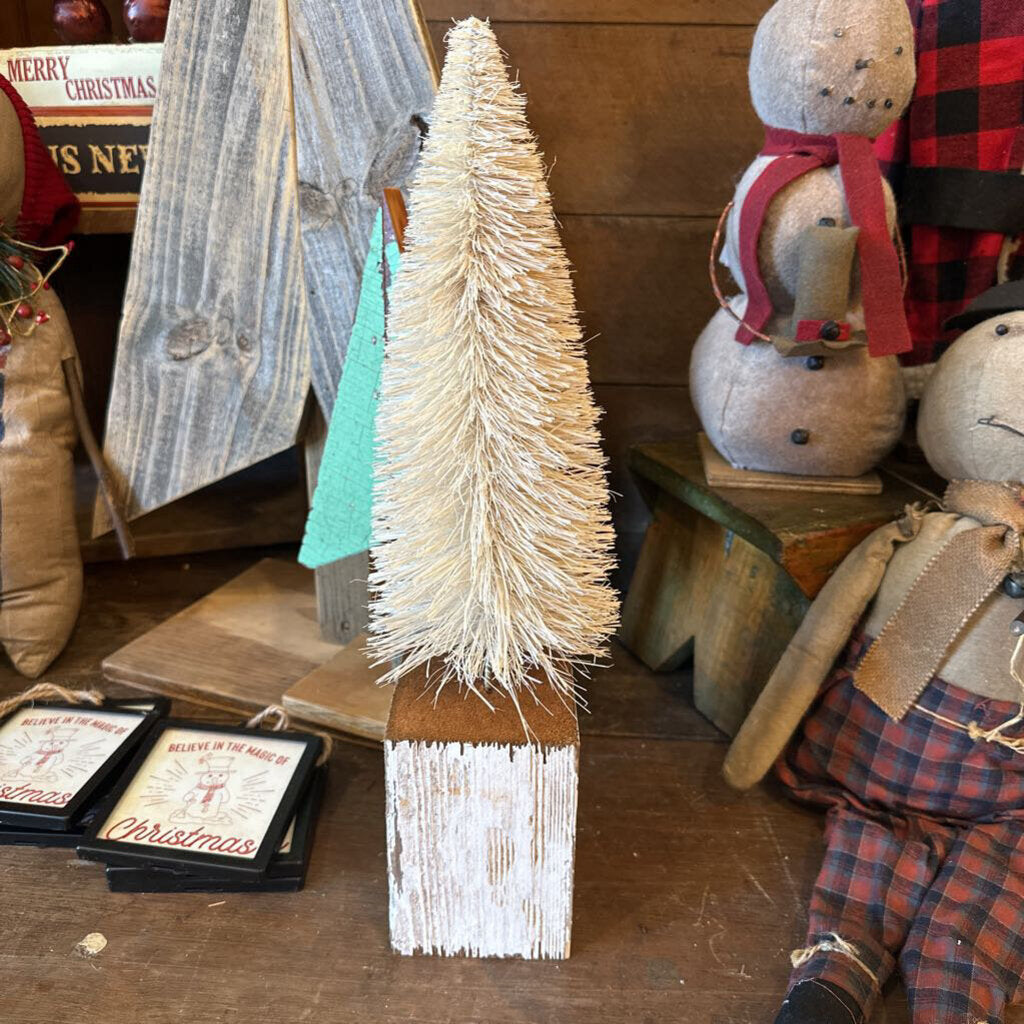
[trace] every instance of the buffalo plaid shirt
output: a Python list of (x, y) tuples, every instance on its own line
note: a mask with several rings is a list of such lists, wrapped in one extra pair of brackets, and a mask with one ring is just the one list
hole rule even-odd
[[(899, 199), (901, 167), (951, 167), (990, 171), (1024, 170), (1024, 0), (907, 0), (916, 29), (917, 83), (907, 115), (877, 141), (876, 150), (884, 171), (889, 174)], [(963, 309), (971, 300), (995, 283), (997, 262), (1004, 240), (1002, 234), (916, 224), (905, 229), (909, 268), (906, 308), (915, 349), (903, 362), (924, 363), (938, 357), (954, 336), (943, 330), (943, 322)]]

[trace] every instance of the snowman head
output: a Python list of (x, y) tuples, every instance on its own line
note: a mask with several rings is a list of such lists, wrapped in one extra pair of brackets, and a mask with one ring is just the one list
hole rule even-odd
[(905, 0), (778, 0), (760, 22), (754, 39), (749, 70), (750, 86), (754, 107), (764, 123), (773, 127), (811, 134), (851, 133), (875, 138), (900, 117), (912, 96), (915, 80), (914, 34)]
[(232, 757), (204, 757), (199, 762), (203, 766), (200, 776), (200, 785), (212, 787), (220, 787), (226, 784), (231, 773), (231, 767)]
[(51, 730), (48, 734), (48, 744), (51, 749), (60, 750), (64, 750), (75, 734), (75, 730), (71, 729), (62, 729), (58, 730)]
[(20, 121), (13, 105), (8, 97), (0, 90), (0, 221), (10, 230), (16, 224), (24, 197), (25, 177), (25, 160), (24, 143)]
[(1024, 280), (995, 287), (975, 301), (966, 312), (948, 325), (969, 327), (942, 356), (929, 379), (922, 398), (918, 422), (918, 438), (930, 465), (944, 478), (992, 481), (1024, 481), (1024, 364)]

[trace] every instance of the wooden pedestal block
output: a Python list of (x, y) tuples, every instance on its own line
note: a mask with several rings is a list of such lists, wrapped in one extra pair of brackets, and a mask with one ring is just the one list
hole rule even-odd
[(567, 709), (546, 686), (539, 688), (546, 707), (523, 707), (535, 741), (527, 742), (519, 717), (508, 701), (496, 701), (496, 712), (490, 712), (476, 696), (459, 694), (454, 686), (444, 688), (436, 703), (422, 673), (411, 673), (396, 686), (385, 741), (389, 898), (391, 944), (396, 953), (544, 958), (568, 958), (571, 932), (579, 749), (579, 733), (575, 710)]
[(728, 735), (735, 735), (800, 623), (810, 603), (786, 571), (763, 552), (727, 528), (663, 493), (657, 497), (654, 520), (648, 530), (623, 611), (621, 634), (624, 644), (652, 669), (670, 672), (692, 657), (694, 666), (694, 703), (700, 712)]
[(694, 702), (700, 711), (727, 734), (735, 735), (816, 594), (848, 552), (877, 527), (900, 516), (905, 505), (928, 498), (936, 486), (927, 467), (888, 463), (880, 469), (886, 485), (883, 493), (809, 493), (752, 486), (715, 486), (707, 477), (696, 437), (672, 442), (635, 446), (629, 461), (653, 513), (624, 605), (620, 638), (625, 646), (654, 671), (671, 671), (692, 657), (694, 662)]

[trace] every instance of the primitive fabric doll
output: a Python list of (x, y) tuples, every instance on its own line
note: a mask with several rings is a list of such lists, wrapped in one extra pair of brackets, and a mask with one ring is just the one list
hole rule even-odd
[[(77, 221), (80, 205), (57, 170), (39, 136), (33, 117), (11, 83), (0, 75), (0, 234), (5, 265), (0, 278), (0, 523), (0, 643), (17, 670), (30, 678), (40, 675), (64, 647), (77, 618), (82, 595), (82, 571), (74, 502), (73, 453), (79, 432), (94, 463), (105, 499), (109, 493), (109, 481), (85, 415), (79, 366), (71, 329), (60, 301), (48, 283), (49, 272), (36, 269), (35, 259), (54, 259), (54, 251), (39, 251), (63, 243)], [(112, 514), (124, 552), (130, 551), (130, 537), (116, 508)]]
[[(0, 346), (0, 643), (19, 672), (32, 678), (41, 674), (62, 650), (78, 616), (82, 590), (82, 569), (74, 511), (73, 454), (77, 436), (63, 362), (75, 359), (73, 335), (61, 304), (52, 289), (39, 290), (22, 301), (4, 294), (3, 299), (26, 307), (27, 317), (14, 316)], [(79, 206), (40, 141), (31, 113), (8, 81), (0, 75), (0, 220), (12, 238), (45, 247), (64, 241), (77, 220)], [(29, 261), (34, 254), (29, 249), (21, 260)]]
[(796, 798), (828, 809), (825, 859), (812, 896), (806, 946), (794, 953), (791, 987), (778, 1024), (867, 1020), (884, 984), (897, 965), (906, 986), (913, 1024), (999, 1024), (1006, 1002), (1024, 998), (1024, 483), (1024, 282), (989, 292), (957, 322), (970, 328), (943, 356), (925, 389), (919, 421), (920, 442), (932, 466), (951, 481), (938, 511), (912, 507), (900, 521), (878, 529), (847, 557), (819, 594), (740, 731), (726, 759), (725, 776), (736, 787), (750, 787), (776, 762), (777, 775)]
[(1024, 231), (1024, 4), (1017, 0), (908, 0), (917, 36), (917, 86), (905, 117), (877, 140), (876, 150), (896, 190), (908, 257), (907, 316), (915, 350), (903, 363), (926, 363), (938, 357), (955, 335), (943, 326), (977, 296), (996, 283), (1011, 246), (1020, 244)]
[[(867, 471), (892, 448), (902, 431), (905, 399), (895, 354), (910, 349), (898, 257), (893, 238), (896, 216), (891, 190), (882, 179), (871, 140), (901, 116), (914, 87), (913, 32), (904, 0), (778, 0), (759, 24), (752, 49), (749, 76), (753, 103), (766, 128), (766, 145), (739, 182), (728, 218), (723, 258), (743, 292), (720, 308), (696, 342), (690, 368), (691, 391), (703, 428), (718, 451), (736, 467), (809, 475), (857, 476)], [(804, 291), (816, 281), (815, 295)]]

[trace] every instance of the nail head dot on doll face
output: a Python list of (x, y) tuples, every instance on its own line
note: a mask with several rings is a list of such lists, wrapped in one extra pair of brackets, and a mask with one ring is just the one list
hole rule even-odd
[(855, 100), (853, 96), (847, 96), (844, 100), (844, 105), (848, 106), (854, 104)]
[(891, 109), (893, 106), (893, 101), (891, 98), (887, 98), (884, 102), (885, 109)]
[(855, 63), (855, 70), (863, 70), (872, 67), (875, 62), (871, 59), (860, 58)]
[(826, 97), (831, 94), (831, 87), (825, 87), (820, 90), (820, 96)]
[(904, 47), (900, 46), (896, 48), (895, 53), (896, 56), (901, 56), (903, 52), (903, 48)]
[(870, 109), (874, 109), (878, 100), (872, 99), (867, 102), (867, 107)]
[(837, 38), (841, 38), (844, 34), (844, 29), (840, 27), (835, 29), (833, 35)]

